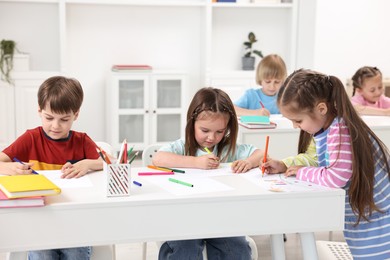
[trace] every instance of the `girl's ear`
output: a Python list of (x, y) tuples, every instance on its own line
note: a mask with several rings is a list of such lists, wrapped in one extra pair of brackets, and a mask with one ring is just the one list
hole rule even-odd
[(327, 114), (328, 110), (328, 108), (325, 102), (319, 102), (321, 103), (317, 104), (316, 109), (319, 113), (319, 114), (323, 116)]
[(357, 88), (356, 87), (355, 92), (361, 94), (362, 90), (361, 88)]

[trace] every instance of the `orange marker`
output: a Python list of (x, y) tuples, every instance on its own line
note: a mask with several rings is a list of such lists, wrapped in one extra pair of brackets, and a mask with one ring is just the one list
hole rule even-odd
[[(267, 157), (269, 142), (269, 136), (266, 136), (266, 143), (265, 150), (264, 154), (263, 163), (267, 162)], [(262, 175), (264, 175), (265, 169), (264, 164), (262, 167)]]
[(146, 167), (153, 169), (162, 171), (167, 172), (173, 172), (171, 169), (163, 168), (157, 166), (149, 165)]

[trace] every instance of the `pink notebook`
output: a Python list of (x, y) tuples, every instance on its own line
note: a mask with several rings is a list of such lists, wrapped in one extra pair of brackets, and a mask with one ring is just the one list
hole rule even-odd
[(44, 206), (45, 202), (44, 197), (40, 196), (32, 197), (24, 197), (20, 198), (10, 199), (0, 190), (0, 208), (7, 208), (26, 207), (33, 207)]

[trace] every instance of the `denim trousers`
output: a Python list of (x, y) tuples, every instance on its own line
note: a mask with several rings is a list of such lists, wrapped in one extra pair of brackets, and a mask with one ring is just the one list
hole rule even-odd
[(208, 260), (251, 260), (251, 250), (248, 242), (245, 237), (229, 237), (227, 238), (221, 238), (199, 239), (189, 240), (171, 241), (167, 241), (161, 246), (158, 258), (160, 260), (202, 260), (203, 258), (202, 252), (205, 245), (206, 247)]
[(75, 248), (53, 249), (45, 250), (29, 251), (28, 256), (28, 260), (88, 260), (90, 259), (91, 251), (91, 247), (79, 247)]

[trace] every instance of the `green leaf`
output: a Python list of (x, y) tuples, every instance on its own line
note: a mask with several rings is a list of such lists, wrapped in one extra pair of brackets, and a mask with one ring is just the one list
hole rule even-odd
[(262, 58), (263, 58), (263, 55), (261, 51), (255, 50), (252, 52), (257, 55)]

